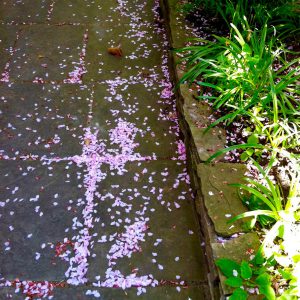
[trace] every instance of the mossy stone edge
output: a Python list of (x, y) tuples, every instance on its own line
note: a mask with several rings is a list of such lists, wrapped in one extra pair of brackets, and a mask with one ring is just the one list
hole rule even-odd
[[(208, 118), (211, 114), (210, 107), (206, 104), (197, 101), (193, 87), (186, 84), (177, 85), (184, 72), (178, 67), (176, 54), (170, 50), (170, 68), (172, 72), (174, 84), (178, 86), (176, 93), (180, 127), (183, 135), (187, 151), (187, 163), (193, 189), (196, 195), (194, 205), (201, 229), (201, 233), (204, 237), (208, 268), (208, 280), (210, 288), (211, 299), (224, 299), (232, 292), (224, 283), (224, 278), (215, 265), (215, 260), (222, 257), (232, 258), (240, 261), (247, 258), (247, 250), (250, 248), (256, 251), (260, 244), (258, 236), (255, 232), (246, 232), (242, 222), (236, 224), (232, 227), (227, 223), (230, 217), (246, 211), (246, 209), (242, 204), (235, 189), (227, 185), (234, 182), (241, 182), (247, 168), (242, 164), (225, 163), (218, 161), (214, 164), (206, 164), (205, 162), (216, 150), (224, 148), (226, 140), (225, 132), (222, 128), (216, 127), (203, 135), (205, 128), (209, 122)], [(185, 20), (177, 8), (178, 0), (160, 0), (162, 12), (167, 29), (170, 43), (170, 49), (178, 48), (185, 46), (185, 42), (191, 37), (185, 28), (178, 24), (184, 24)], [(260, 299), (259, 296), (251, 296), (251, 300)]]

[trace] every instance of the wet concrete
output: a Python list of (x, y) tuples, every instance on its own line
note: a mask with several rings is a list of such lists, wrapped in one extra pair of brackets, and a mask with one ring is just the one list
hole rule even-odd
[[(161, 23), (157, 1), (120, 1), (112, 2), (63, 0), (59, 1), (5, 0), (0, 5), (0, 166), (0, 222), (1, 226), (0, 249), (1, 299), (83, 299), (98, 298), (107, 300), (116, 299), (209, 299), (205, 259), (197, 221), (193, 207), (193, 200), (185, 163), (185, 148), (180, 138), (177, 115), (168, 66), (168, 45), (166, 33)], [(122, 57), (111, 56), (106, 50), (121, 43)]]

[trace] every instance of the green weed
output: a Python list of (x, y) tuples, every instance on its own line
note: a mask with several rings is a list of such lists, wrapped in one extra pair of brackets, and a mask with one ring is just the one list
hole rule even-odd
[[(278, 120), (279, 116), (287, 117), (287, 115), (298, 114), (300, 105), (299, 101), (296, 100), (299, 95), (298, 81), (300, 77), (300, 73), (298, 65), (299, 59), (286, 63), (284, 58), (288, 51), (283, 45), (277, 43), (275, 38), (267, 39), (267, 34), (268, 28), (265, 24), (262, 29), (252, 31), (245, 17), (243, 24), (243, 33), (232, 23), (233, 33), (230, 38), (215, 36), (215, 42), (199, 39), (195, 40), (201, 45), (178, 49), (175, 51), (186, 54), (180, 62), (185, 62), (188, 70), (181, 79), (180, 84), (186, 81), (192, 82), (200, 78), (203, 80), (196, 82), (202, 86), (214, 90), (214, 96), (200, 95), (199, 99), (207, 99), (213, 102), (213, 106), (216, 110), (226, 105), (228, 114), (215, 122), (212, 126), (214, 126), (220, 122), (232, 122), (239, 115), (245, 114), (254, 107), (260, 110), (260, 114), (268, 118), (273, 117), (275, 124)], [(275, 66), (281, 64), (281, 67), (275, 70)]]

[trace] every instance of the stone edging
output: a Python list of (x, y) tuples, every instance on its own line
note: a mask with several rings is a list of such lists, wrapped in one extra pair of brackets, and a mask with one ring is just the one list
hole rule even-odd
[[(241, 182), (247, 168), (242, 164), (236, 164), (220, 162), (208, 165), (204, 163), (216, 150), (224, 148), (226, 139), (224, 130), (216, 127), (203, 135), (205, 128), (209, 122), (208, 117), (212, 114), (209, 106), (196, 100), (193, 88), (183, 83), (176, 91), (177, 101), (177, 108), (179, 116), (181, 130), (183, 134), (187, 152), (188, 169), (191, 177), (192, 186), (195, 193), (195, 212), (199, 221), (199, 233), (204, 237), (208, 269), (208, 280), (210, 288), (211, 299), (224, 299), (232, 292), (224, 283), (224, 278), (219, 272), (214, 263), (217, 258), (226, 257), (240, 261), (249, 257), (260, 245), (259, 239), (256, 233), (245, 232), (241, 222), (230, 226), (227, 222), (229, 218), (246, 210), (238, 196), (236, 189), (227, 184)], [(160, 0), (162, 12), (168, 32), (171, 48), (182, 48), (189, 37), (184, 27), (185, 21), (176, 8), (178, 0)], [(176, 85), (183, 73), (176, 64), (177, 58), (175, 53), (170, 51), (170, 68), (173, 72), (173, 80)]]

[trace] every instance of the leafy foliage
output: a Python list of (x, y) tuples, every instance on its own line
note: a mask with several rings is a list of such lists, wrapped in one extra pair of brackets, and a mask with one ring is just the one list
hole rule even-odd
[[(261, 0), (248, 1), (244, 0), (193, 0), (186, 7), (186, 13), (196, 9), (205, 10), (215, 16), (220, 15), (228, 25), (231, 33), (227, 36), (212, 35), (214, 40), (194, 39), (194, 45), (174, 50), (181, 55), (180, 63), (184, 64), (187, 70), (179, 84), (185, 82), (196, 83), (201, 86), (202, 94), (199, 95), (199, 100), (211, 101), (213, 110), (222, 111), (221, 116), (208, 127), (205, 132), (220, 123), (227, 125), (238, 119), (246, 124), (243, 134), (248, 138), (244, 144), (232, 145), (213, 154), (207, 161), (209, 163), (219, 156), (233, 150), (243, 150), (240, 158), (243, 162), (251, 159), (260, 175), (260, 179), (246, 178), (246, 184), (233, 184), (239, 191), (243, 203), (248, 206), (249, 211), (234, 217), (229, 222), (250, 217), (249, 226), (253, 228), (263, 228), (264, 239), (259, 250), (252, 261), (238, 263), (229, 259), (220, 259), (215, 263), (227, 278), (225, 283), (235, 290), (229, 299), (247, 299), (249, 289), (256, 289), (268, 299), (300, 299), (300, 293), (300, 155), (300, 94), (299, 83), (300, 77), (299, 54), (290, 50), (285, 44), (288, 39), (297, 37), (300, 26), (300, 0), (265, 1)], [(290, 186), (288, 191), (284, 191), (279, 183), (270, 179), (269, 175), (274, 166), (279, 164), (278, 158), (283, 158), (291, 164), (289, 171)], [(263, 157), (269, 159), (269, 164), (264, 168), (258, 164)]]
[(271, 25), (276, 27), (279, 32), (281, 32), (281, 36), (290, 36), (299, 32), (300, 18), (299, 14), (300, 8), (300, 2), (297, 0), (281, 0), (277, 1), (253, 0), (251, 1), (243, 0), (190, 0), (183, 5), (181, 10), (187, 14), (199, 9), (211, 14), (221, 16), (228, 24), (232, 22), (237, 25), (242, 22), (243, 16), (248, 16), (250, 23), (257, 27), (261, 26), (267, 22)]
[(265, 267), (266, 262), (263, 264), (256, 264), (255, 261), (250, 262), (250, 263), (244, 260), (239, 264), (235, 261), (230, 259), (224, 258), (216, 260), (216, 264), (220, 270), (227, 278), (224, 283), (234, 289), (233, 294), (229, 298), (229, 300), (235, 300), (248, 299), (248, 294), (247, 289), (252, 288), (258, 288), (261, 294), (263, 294), (266, 298), (271, 300), (276, 299), (274, 290), (272, 286), (272, 278)]
[[(268, 173), (263, 170), (256, 162), (253, 162), (263, 176), (266, 183), (266, 185), (252, 179), (246, 178), (247, 184), (232, 184), (247, 193), (243, 197), (244, 202), (252, 210), (231, 218), (230, 223), (243, 218), (252, 217), (251, 226), (253, 227), (258, 220), (262, 226), (266, 226), (268, 230), (265, 234), (264, 240), (260, 248), (259, 254), (269, 259), (273, 259), (280, 267), (279, 272), (285, 281), (289, 281), (289, 288), (284, 293), (286, 297), (295, 296), (300, 297), (300, 250), (299, 246), (300, 222), (300, 176), (299, 167), (294, 170), (288, 195), (285, 197), (280, 186), (273, 183), (268, 177)], [(258, 288), (261, 294), (273, 294), (267, 283), (270, 279), (265, 276), (260, 275), (255, 281), (260, 285), (266, 283)], [(224, 267), (219, 269), (228, 277), (229, 271), (223, 272)], [(287, 299), (282, 296), (278, 299)], [(247, 275), (250, 275), (249, 270)]]
[(266, 183), (266, 186), (259, 181), (254, 180), (248, 177), (245, 179), (248, 184), (230, 184), (247, 192), (252, 198), (249, 203), (253, 202), (265, 209), (256, 209), (252, 206), (253, 210), (239, 215), (233, 218), (230, 222), (233, 222), (239, 219), (251, 216), (255, 217), (252, 223), (252, 227), (254, 226), (257, 220), (257, 216), (263, 215), (283, 224), (286, 222), (298, 222), (300, 219), (300, 174), (298, 170), (296, 170), (292, 180), (288, 196), (285, 197), (280, 186), (275, 184), (268, 178), (268, 174), (263, 169), (257, 162), (253, 161), (253, 162), (262, 175)]
[[(198, 99), (208, 99), (213, 102), (213, 108), (218, 109), (226, 106), (227, 114), (215, 122), (212, 126), (225, 121), (232, 122), (238, 115), (249, 115), (249, 110), (254, 116), (258, 112), (263, 117), (277, 124), (280, 117), (298, 117), (300, 105), (296, 98), (299, 94), (298, 82), (300, 78), (298, 63), (300, 59), (295, 59), (289, 63), (285, 62), (284, 57), (289, 51), (273, 38), (267, 41), (267, 25), (265, 24), (261, 30), (251, 29), (245, 17), (243, 24), (243, 31), (239, 30), (235, 25), (231, 24), (234, 32), (230, 38), (215, 36), (215, 42), (201, 39), (195, 39), (199, 45), (182, 48), (175, 51), (186, 54), (180, 62), (185, 62), (188, 70), (181, 79), (180, 84), (186, 81), (192, 82), (199, 78), (203, 80), (196, 82), (202, 86), (214, 90), (216, 96), (201, 95)], [(276, 71), (275, 67), (279, 62), (283, 65)], [(298, 130), (300, 124), (295, 123)]]

